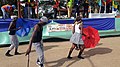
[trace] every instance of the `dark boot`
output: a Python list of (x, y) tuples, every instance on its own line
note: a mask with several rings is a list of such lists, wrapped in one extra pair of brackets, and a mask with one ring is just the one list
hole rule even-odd
[(73, 50), (74, 49), (70, 50), (68, 56), (67, 57), (68, 59), (72, 59), (71, 55)]
[(76, 45), (74, 43), (70, 49), (69, 53), (67, 57), (68, 59), (72, 59), (71, 55), (73, 50), (74, 50), (74, 49)]
[(20, 53), (16, 51), (18, 50), (16, 47), (14, 55), (20, 55)]
[(78, 58), (83, 59), (85, 58), (81, 56), (77, 56), (79, 57)]
[(9, 54), (11, 50), (9, 50), (4, 54), (7, 56), (14, 56), (10, 54)]
[(81, 56), (84, 50), (84, 49), (85, 48), (81, 49), (78, 55), (78, 58), (83, 59), (85, 58)]
[(44, 65), (42, 64), (39, 65), (42, 67), (44, 67)]
[(21, 55), (21, 53), (17, 52), (15, 52), (14, 55)]

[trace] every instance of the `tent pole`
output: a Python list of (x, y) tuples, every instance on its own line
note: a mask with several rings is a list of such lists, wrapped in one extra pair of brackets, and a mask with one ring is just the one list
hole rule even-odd
[(37, 12), (37, 18), (39, 18), (38, 11), (38, 2), (39, 4), (38, 0), (36, 0)]
[(20, 8), (21, 10), (20, 5), (20, 0), (18, 0), (18, 5), (17, 3), (18, 7), (18, 18), (21, 18), (21, 15)]

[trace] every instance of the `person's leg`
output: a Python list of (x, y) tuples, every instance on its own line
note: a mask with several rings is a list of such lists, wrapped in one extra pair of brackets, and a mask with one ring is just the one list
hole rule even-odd
[(79, 50), (80, 48), (80, 44), (76, 44), (76, 48), (74, 49)]
[(70, 7), (66, 8), (68, 9), (68, 18), (70, 18), (70, 14), (71, 16), (70, 11)]
[(10, 53), (11, 50), (15, 47), (14, 44), (14, 37), (15, 36), (11, 35), (10, 36), (11, 45), (5, 54), (7, 56), (12, 56)]
[(15, 45), (15, 53), (13, 54), (18, 55), (20, 54), (18, 51), (19, 42), (17, 36), (15, 35), (14, 37), (15, 41), (14, 39)]
[(33, 44), (35, 47), (36, 51), (38, 55), (38, 57), (37, 64), (42, 67), (45, 67), (43, 66), (44, 62), (44, 55), (43, 44), (38, 42), (39, 43), (33, 43)]
[(58, 18), (57, 17), (57, 8), (54, 8), (54, 19)]
[(88, 10), (87, 9), (86, 14), (87, 19), (89, 15)]
[(35, 8), (32, 8), (32, 18), (36, 18), (35, 12)]
[(73, 49), (74, 51), (75, 45), (76, 44), (72, 44), (72, 48), (71, 46), (68, 56), (66, 57), (69, 59), (73, 58), (71, 56)]
[(24, 7), (24, 16), (25, 14), (24, 18), (28, 18), (28, 7)]
[(70, 18), (72, 15), (72, 7), (70, 7)]
[(85, 18), (85, 9), (83, 12), (83, 18)]
[(80, 16), (80, 13), (79, 6), (77, 6), (77, 16)]
[(74, 10), (75, 8), (74, 14), (75, 19), (77, 16), (77, 5), (75, 5)]
[(81, 56), (85, 48), (83, 44), (81, 47), (80, 45), (80, 51), (78, 55), (78, 58), (83, 59), (85, 59)]
[(5, 19), (5, 13), (6, 13), (4, 9), (5, 8), (1, 8), (3, 15), (3, 19)]
[(11, 18), (11, 16), (9, 12), (6, 12), (6, 18)]

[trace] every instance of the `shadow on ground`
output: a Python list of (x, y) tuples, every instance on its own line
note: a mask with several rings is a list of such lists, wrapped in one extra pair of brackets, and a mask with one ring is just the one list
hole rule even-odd
[[(44, 44), (46, 42), (60, 42), (69, 41), (69, 39), (56, 38), (50, 38), (49, 39), (45, 39), (43, 40)], [(2, 44), (4, 45), (0, 45), (0, 48), (5, 47), (9, 47), (11, 45), (9, 44)], [(20, 42), (19, 45), (24, 45), (29, 44), (29, 41), (25, 42)]]
[[(46, 66), (49, 67), (59, 67), (57, 66), (62, 67), (63, 64), (68, 61), (73, 61), (71, 63), (66, 66), (67, 67), (69, 67), (74, 63), (80, 60), (81, 59), (79, 59), (75, 57), (71, 58), (73, 59), (62, 58), (55, 61), (45, 62)], [(53, 64), (54, 63), (56, 65), (48, 66), (48, 64)]]
[[(44, 51), (46, 51), (55, 47), (58, 47), (58, 45), (51, 45), (49, 46), (44, 46)], [(27, 52), (21, 52), (23, 53), (19, 53), (21, 54), (25, 54)], [(31, 52), (35, 52), (35, 50), (31, 50)], [(26, 49), (27, 51), (27, 48)]]
[[(92, 67), (95, 67), (94, 62), (93, 64), (92, 60), (90, 60), (91, 55), (92, 56), (99, 55), (97, 54), (101, 55), (109, 53), (113, 52), (112, 51), (112, 49), (108, 48), (95, 48), (91, 49), (87, 51), (85, 51), (83, 55), (84, 55), (85, 59), (89, 59), (88, 60), (90, 63)], [(75, 56), (71, 59), (63, 58), (53, 61), (47, 62), (45, 62), (46, 65), (51, 64), (55, 63), (54, 64), (56, 65), (48, 66), (49, 67), (55, 67), (60, 66), (61, 67), (64, 63), (72, 60), (72, 62), (65, 67), (69, 67), (73, 64), (78, 61), (80, 61), (79, 57), (78, 59), (77, 56)]]
[(69, 39), (65, 39), (59, 38), (48, 38), (50, 39), (45, 39), (42, 41), (47, 42), (58, 42), (69, 41)]
[(98, 47), (100, 48), (94, 48), (84, 52), (85, 58), (91, 57), (92, 56), (100, 54), (99, 55), (110, 53), (112, 52), (112, 49), (108, 48), (104, 48), (100, 47), (102, 48)]
[(87, 58), (89, 62), (91, 65), (91, 67), (97, 67), (95, 65), (90, 58), (91, 57), (96, 55), (100, 55), (107, 54), (112, 52), (112, 49), (108, 48), (93, 48), (95, 49), (91, 49), (89, 50), (84, 52), (85, 58)]

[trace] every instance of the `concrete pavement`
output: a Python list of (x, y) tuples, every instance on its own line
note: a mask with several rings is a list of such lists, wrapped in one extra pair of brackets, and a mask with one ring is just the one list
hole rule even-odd
[[(79, 51), (74, 50), (72, 54), (73, 59), (70, 59), (72, 60), (66, 58), (70, 47), (71, 47), (71, 43), (68, 41), (52, 42), (44, 42), (45, 58), (45, 67), (120, 67), (120, 37), (109, 37), (107, 38), (101, 38), (101, 39), (98, 45), (94, 48), (85, 49), (83, 56), (86, 58), (84, 59), (79, 59), (77, 58), (78, 52)], [(14, 56), (10, 57), (7, 57), (4, 55), (6, 51), (9, 48), (7, 47), (1, 47), (0, 50), (0, 67), (27, 67), (27, 56), (25, 56), (25, 52), (27, 47), (28, 47), (28, 44), (23, 44), (25, 45), (20, 45), (19, 48), (20, 53), (23, 53), (20, 55), (14, 55), (13, 51), (10, 53)], [(32, 51), (30, 55), (30, 67), (39, 67), (36, 64), (36, 59), (37, 55), (34, 49), (34, 48), (33, 46)]]

